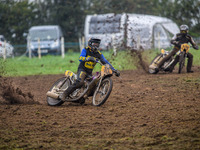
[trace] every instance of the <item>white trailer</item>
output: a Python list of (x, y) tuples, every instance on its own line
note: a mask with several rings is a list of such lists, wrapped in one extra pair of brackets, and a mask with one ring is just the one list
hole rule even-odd
[(173, 35), (179, 32), (178, 26), (171, 20), (167, 18), (149, 15), (133, 14), (128, 14), (124, 13), (122, 14), (107, 14), (91, 15), (87, 15), (85, 21), (85, 26), (84, 33), (86, 41), (86, 45), (89, 38), (92, 37), (100, 38), (102, 40), (101, 47), (103, 49), (109, 49), (114, 46), (118, 48), (144, 49), (159, 48), (165, 48), (170, 47), (170, 41)]

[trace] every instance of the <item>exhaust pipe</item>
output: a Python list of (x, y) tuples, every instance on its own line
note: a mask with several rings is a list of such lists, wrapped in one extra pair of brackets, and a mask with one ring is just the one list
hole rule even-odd
[(59, 95), (55, 93), (48, 91), (46, 94), (47, 96), (52, 98), (57, 99), (59, 98)]

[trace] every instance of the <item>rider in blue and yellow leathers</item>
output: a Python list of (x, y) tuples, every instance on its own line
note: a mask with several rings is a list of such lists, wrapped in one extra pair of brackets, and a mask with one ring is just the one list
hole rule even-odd
[(68, 96), (78, 88), (82, 87), (84, 83), (84, 79), (88, 76), (91, 76), (92, 74), (92, 72), (96, 64), (96, 61), (97, 59), (101, 61), (102, 64), (108, 64), (110, 65), (112, 70), (115, 72), (116, 76), (120, 76), (120, 72), (115, 69), (105, 58), (102, 53), (98, 50), (101, 40), (96, 38), (90, 38), (88, 42), (88, 46), (82, 49), (82, 51), (79, 58), (80, 63), (78, 67), (77, 75), (77, 79), (75, 83), (69, 86), (63, 93), (60, 97), (62, 101), (63, 100), (64, 101), (67, 96)]

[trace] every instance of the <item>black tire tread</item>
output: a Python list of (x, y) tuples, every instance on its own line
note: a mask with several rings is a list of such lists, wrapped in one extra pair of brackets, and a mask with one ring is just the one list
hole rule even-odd
[(180, 55), (179, 62), (179, 66), (178, 73), (180, 74), (184, 66), (184, 60), (185, 62), (184, 53)]
[[(63, 104), (65, 102), (60, 99), (59, 100), (55, 99), (52, 98), (47, 96), (47, 102), (49, 106), (59, 106)], [(65, 77), (58, 79), (52, 86), (49, 91), (51, 91), (53, 87), (59, 83), (59, 82), (64, 80), (66, 77)]]
[(100, 106), (104, 104), (110, 95), (113, 87), (113, 82), (111, 78), (109, 77), (105, 78), (104, 78), (100, 86), (107, 80), (109, 80), (110, 84), (110, 86), (106, 96), (102, 101), (103, 102), (101, 102), (97, 105), (94, 104), (93, 100), (96, 96), (97, 91), (95, 90), (92, 100), (93, 107), (94, 106)]

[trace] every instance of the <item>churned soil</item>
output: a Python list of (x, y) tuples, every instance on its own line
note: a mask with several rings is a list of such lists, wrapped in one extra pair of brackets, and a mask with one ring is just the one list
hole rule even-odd
[(121, 71), (121, 78), (113, 77), (113, 89), (111, 95), (103, 106), (98, 107), (92, 106), (90, 97), (84, 105), (66, 102), (62, 106), (56, 107), (48, 106), (46, 100), (46, 93), (53, 83), (64, 75), (44, 75), (20, 77), (0, 78), (0, 149), (80, 149), (120, 149), (124, 150), (129, 149), (156, 149), (195, 150), (200, 149), (200, 67), (194, 67), (194, 73), (186, 73), (178, 74), (176, 70), (172, 73), (159, 73), (155, 75), (149, 74), (142, 70), (126, 71)]

